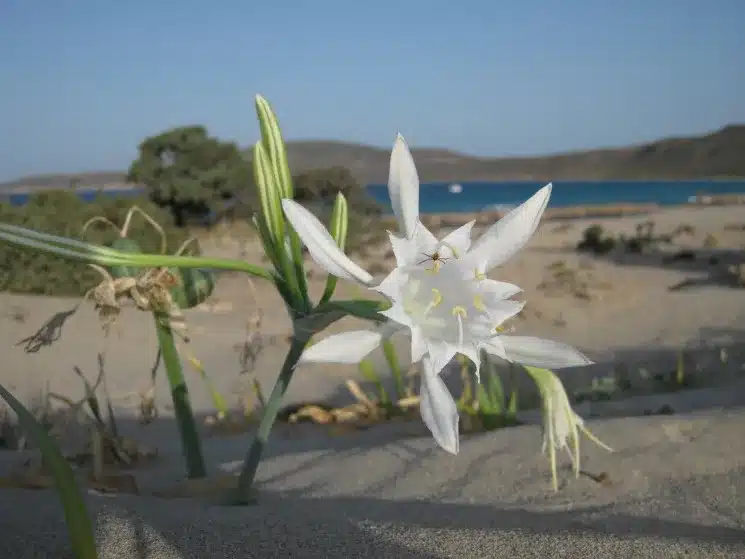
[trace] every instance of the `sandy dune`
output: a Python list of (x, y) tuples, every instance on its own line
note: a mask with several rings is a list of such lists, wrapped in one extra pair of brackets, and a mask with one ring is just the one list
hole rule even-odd
[[(333, 438), (314, 432), (293, 437), (291, 426), (280, 426), (260, 474), (262, 497), (259, 507), (230, 509), (143, 497), (91, 496), (104, 557), (598, 557), (745, 557), (745, 441), (744, 437), (745, 290), (724, 273), (730, 265), (742, 263), (745, 246), (744, 206), (669, 209), (644, 217), (544, 222), (529, 247), (492, 276), (524, 287), (525, 317), (514, 322), (517, 332), (553, 338), (581, 347), (598, 362), (592, 368), (562, 372), (569, 389), (578, 387), (626, 362), (631, 370), (670, 371), (681, 347), (688, 348), (691, 371), (712, 385), (697, 391), (639, 397), (631, 401), (579, 405), (576, 410), (587, 417), (626, 416), (590, 421), (591, 429), (618, 451), (610, 455), (585, 443), (586, 468), (593, 472), (607, 472), (612, 483), (608, 488), (587, 478), (569, 479), (556, 496), (549, 490), (547, 461), (539, 454), (540, 432), (535, 425), (464, 437), (458, 458), (438, 450), (420, 422), (376, 427), (358, 435)], [(146, 388), (156, 351), (150, 315), (125, 311), (107, 340), (92, 310), (83, 309), (69, 321), (57, 343), (30, 355), (14, 343), (34, 332), (51, 314), (73, 307), (76, 301), (0, 294), (1, 382), (28, 403), (47, 389), (73, 397), (82, 397), (82, 386), (72, 370), (77, 365), (90, 378), (96, 377), (96, 353), (106, 349), (107, 383), (126, 428), (164, 455), (153, 468), (136, 471), (141, 488), (169, 483), (182, 474), (166, 382), (159, 374), (157, 393), (161, 419), (145, 429), (127, 418), (136, 416), (137, 390)], [(236, 402), (254, 376), (268, 393), (284, 355), (291, 326), (271, 286), (258, 283), (255, 301), (243, 277), (223, 276), (210, 306), (186, 312), (193, 338), (190, 350), (201, 360), (218, 388)], [(45, 492), (3, 490), (0, 500), (0, 553), (22, 557), (62, 557), (65, 540), (57, 498)], [(668, 233), (681, 224), (691, 224), (696, 231), (655, 254), (592, 256), (573, 250), (587, 224), (599, 222), (610, 232), (633, 235), (637, 223), (653, 219), (658, 233)], [(351, 400), (342, 380), (359, 375), (354, 366), (315, 366), (297, 370), (286, 401)], [(207, 439), (212, 466), (230, 470), (242, 458), (250, 433), (236, 437)], [(262, 310), (261, 351), (251, 371), (239, 376), (239, 351), (246, 338), (246, 326), (258, 306)], [(203, 244), (206, 252), (260, 260), (253, 241), (215, 238)], [(214, 411), (208, 392), (196, 374), (187, 370), (193, 406), (202, 414)], [(670, 416), (630, 417), (658, 407), (669, 403), (678, 414)], [(696, 258), (663, 263), (672, 254), (688, 247)], [(383, 250), (372, 250), (365, 260), (387, 266)], [(0, 465), (7, 469), (18, 456), (0, 452)], [(355, 297), (355, 286), (340, 285), (339, 297)], [(323, 289), (322, 277), (316, 272), (311, 288), (318, 295)], [(337, 331), (353, 323), (350, 319), (334, 326)], [(527, 412), (524, 420), (535, 423), (535, 412)], [(557, 269), (568, 270), (559, 282)], [(456, 387), (454, 371), (448, 380)]]

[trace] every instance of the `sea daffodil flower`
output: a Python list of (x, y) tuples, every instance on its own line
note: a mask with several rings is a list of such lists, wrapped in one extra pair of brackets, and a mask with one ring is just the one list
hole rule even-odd
[(290, 199), (281, 200), (284, 212), (313, 259), (331, 275), (353, 281), (385, 295), (393, 305), (381, 313), (389, 320), (377, 331), (351, 331), (325, 338), (305, 351), (298, 363), (318, 362), (358, 363), (385, 339), (399, 329), (407, 330), (411, 338), (411, 360), (423, 363), (420, 394), (420, 414), (439, 445), (455, 455), (459, 449), (459, 415), (453, 398), (439, 374), (457, 353), (465, 355), (475, 364), (477, 376), (481, 349), (507, 360), (536, 366), (553, 368), (589, 364), (590, 360), (574, 349), (560, 343), (531, 337), (502, 335), (502, 324), (520, 312), (525, 304), (509, 299), (521, 291), (518, 286), (486, 278), (486, 273), (515, 255), (532, 236), (547, 205), (552, 187), (550, 183), (486, 230), (480, 238), (471, 244), (472, 221), (439, 240), (419, 221), (419, 179), (413, 159), (403, 137), (398, 135), (391, 154), (388, 187), (393, 210), (402, 234), (389, 234), (397, 266), (381, 283), (345, 255), (319, 220), (301, 205)]

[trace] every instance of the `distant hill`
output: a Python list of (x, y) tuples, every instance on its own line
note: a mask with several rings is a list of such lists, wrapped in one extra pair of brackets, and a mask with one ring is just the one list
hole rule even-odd
[[(745, 177), (745, 124), (728, 126), (705, 136), (670, 138), (624, 148), (602, 149), (535, 157), (489, 158), (471, 156), (444, 149), (412, 149), (422, 182), (529, 180), (582, 180), (681, 179)], [(338, 165), (348, 167), (362, 183), (385, 183), (387, 179), (390, 149), (335, 141), (289, 141), (288, 154), (293, 172)], [(92, 172), (75, 174), (51, 174), (28, 177), (0, 184), (0, 190), (17, 189), (69, 187), (74, 178), (78, 187), (121, 187), (125, 185), (125, 174), (121, 172)]]

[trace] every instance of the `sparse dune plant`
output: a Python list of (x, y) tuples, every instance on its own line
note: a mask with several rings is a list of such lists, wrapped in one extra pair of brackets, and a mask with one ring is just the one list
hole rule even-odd
[[(410, 335), (412, 360), (424, 364), (420, 390), (420, 414), (439, 445), (451, 453), (459, 452), (458, 409), (439, 373), (459, 353), (472, 360), (477, 378), (482, 350), (503, 360), (541, 368), (530, 374), (538, 384), (544, 403), (547, 448), (553, 457), (556, 448), (576, 447), (581, 421), (570, 408), (561, 382), (549, 369), (587, 364), (591, 361), (574, 349), (561, 343), (524, 336), (505, 335), (503, 324), (522, 310), (523, 304), (511, 298), (522, 290), (517, 286), (487, 278), (487, 273), (519, 251), (526, 244), (537, 227), (552, 191), (549, 184), (490, 228), (472, 244), (470, 222), (439, 241), (419, 220), (419, 182), (414, 162), (402, 136), (397, 136), (390, 159), (389, 192), (400, 233), (388, 235), (396, 258), (396, 267), (382, 282), (354, 263), (344, 252), (348, 223), (347, 201), (341, 193), (337, 195), (328, 228), (294, 199), (293, 185), (284, 144), (275, 115), (267, 101), (258, 95), (255, 102), (262, 138), (253, 146), (253, 170), (262, 210), (252, 219), (269, 263), (268, 267), (240, 260), (198, 256), (147, 254), (100, 245), (0, 223), (0, 241), (109, 269), (116, 266), (149, 270), (236, 270), (272, 283), (282, 298), (293, 328), (286, 357), (265, 406), (258, 429), (247, 451), (232, 499), (237, 505), (254, 501), (253, 485), (258, 466), (285, 393), (295, 371), (312, 362), (358, 363), (397, 331)], [(309, 292), (302, 247), (303, 243), (314, 260), (328, 273), (322, 295), (314, 301)], [(362, 298), (343, 300), (333, 298), (338, 277), (351, 281), (386, 297), (386, 302)], [(312, 338), (346, 315), (369, 321), (372, 329), (343, 332), (311, 344)]]

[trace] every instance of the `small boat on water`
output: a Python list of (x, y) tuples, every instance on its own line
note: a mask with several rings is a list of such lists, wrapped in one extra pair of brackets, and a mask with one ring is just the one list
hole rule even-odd
[(457, 183), (452, 183), (448, 188), (449, 192), (454, 194), (458, 194), (462, 192), (462, 185), (461, 185)]

